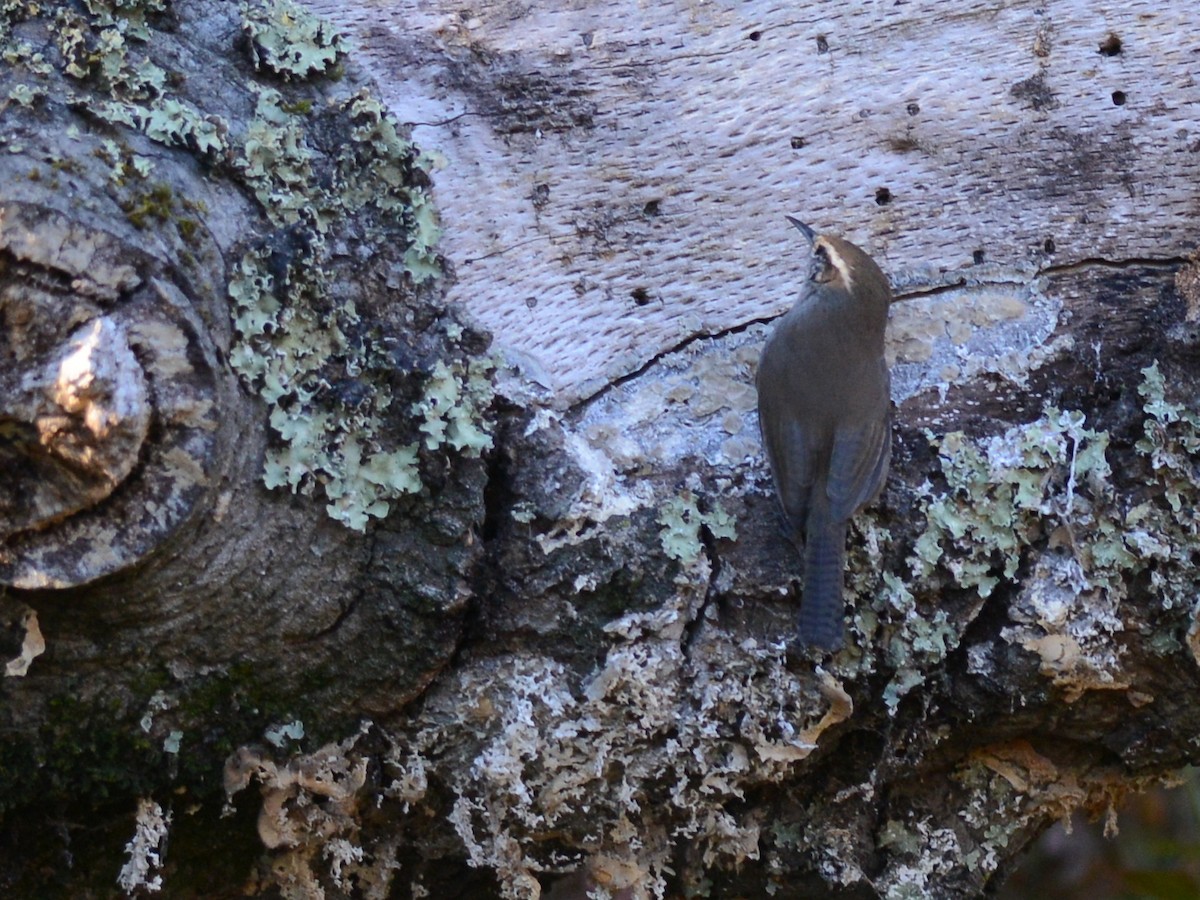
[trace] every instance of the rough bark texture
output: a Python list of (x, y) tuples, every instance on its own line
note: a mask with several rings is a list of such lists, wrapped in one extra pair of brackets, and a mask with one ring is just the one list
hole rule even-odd
[[(311, 4), (352, 32), (399, 125), (373, 96), (334, 32), (291, 3), (89, 2), (4, 9), (0, 99), (0, 608), (6, 627), (0, 784), (7, 846), (0, 883), (12, 895), (142, 892), (160, 883), (166, 896), (586, 896), (964, 897), (986, 892), (1045, 826), (1075, 809), (1112, 814), (1121, 797), (1198, 760), (1200, 455), (1200, 269), (1193, 260), (1200, 141), (1185, 8), (961, 4), (949, 18), (905, 4), (802, 10), (714, 4)], [(783, 211), (871, 248), (898, 291), (889, 331), (897, 406), (893, 472), (883, 498), (850, 529), (846, 650), (820, 659), (792, 652), (799, 564), (783, 533), (755, 436), (753, 372), (768, 320), (788, 305), (799, 270)]]

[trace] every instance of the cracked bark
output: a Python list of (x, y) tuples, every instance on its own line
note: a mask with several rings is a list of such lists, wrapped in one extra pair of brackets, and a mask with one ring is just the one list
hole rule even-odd
[[(289, 55), (227, 3), (181, 2), (115, 26), (96, 5), (54, 18), (6, 11), (0, 247), (0, 454), (13, 477), (0, 497), (4, 681), (6, 859), (0, 877), (8, 893), (114, 893), (137, 809), (146, 835), (159, 811), (173, 812), (165, 861), (141, 860), (171, 896), (273, 889), (291, 896), (619, 896), (976, 896), (995, 884), (1039, 831), (1074, 808), (1106, 814), (1123, 796), (1196, 761), (1196, 566), (1200, 279), (1187, 234), (1199, 164), (1182, 136), (1190, 91), (1157, 23), (1072, 2), (1054, 10), (968, 8), (951, 22), (892, 7), (805, 21), (786, 11), (691, 9), (578, 4), (558, 13), (482, 3), (471, 18), (437, 4), (321, 5), (364, 38), (362, 52), (400, 119), (448, 160), (433, 176), (454, 277), (422, 284), (414, 259), (425, 170), (363, 112), (360, 71), (322, 62), (328, 41), (297, 17)], [(847, 578), (850, 648), (829, 659), (789, 657), (799, 565), (779, 521), (754, 432), (753, 366), (767, 325), (789, 302), (798, 262), (767, 223), (783, 212), (778, 185), (806, 185), (789, 199), (876, 251), (898, 290), (889, 336), (898, 388), (893, 472), (883, 499), (852, 527)], [(420, 491), (397, 493), (361, 534), (328, 517), (345, 473), (326, 458), (293, 492), (263, 486), (263, 470), (311, 421), (329, 422), (328, 442), (364, 437), (362, 462), (415, 445)], [(1120, 30), (1129, 121), (1089, 130), (1092, 55)], [(295, 333), (327, 351), (280, 406), (261, 355), (292, 352), (275, 338), (307, 313), (324, 327)], [(998, 49), (993, 97), (944, 56), (964, 35)], [(495, 397), (469, 405), (470, 372), (488, 346), (469, 317), (488, 323), (504, 356)], [(396, 181), (357, 182), (391, 152), (410, 206), (372, 206)], [(54, 391), (87, 344), (95, 322), (94, 382)], [(865, 80), (828, 75), (877, 66), (896, 80), (885, 109)], [(1141, 132), (1172, 135), (1144, 173), (1128, 161)], [(491, 447), (481, 460), (455, 410), (489, 422)], [(895, 34), (911, 35), (912, 84), (893, 73)], [(270, 286), (251, 309), (243, 297), (254, 260)], [(1007, 85), (1030, 84), (1027, 55), (1038, 58), (1038, 103)], [(164, 97), (193, 112), (163, 127)], [(273, 326), (246, 340), (255, 314)]]

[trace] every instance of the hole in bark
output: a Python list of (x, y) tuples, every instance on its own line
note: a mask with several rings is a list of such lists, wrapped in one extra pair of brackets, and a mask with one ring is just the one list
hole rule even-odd
[(823, 35), (818, 35), (816, 38), (817, 53), (822, 54), (827, 53), (829, 49), (827, 38)]
[(978, 265), (982, 264), (985, 260), (985, 251), (981, 249), (976, 249), (973, 254), (973, 258), (974, 264)]
[(749, 40), (756, 42), (760, 40), (761, 36), (761, 31), (755, 30), (750, 32), (747, 36)]
[(660, 215), (660, 200), (654, 199), (646, 203), (643, 208), (643, 215), (650, 217), (654, 217)]
[(631, 297), (638, 306), (643, 306), (650, 302), (650, 296), (648, 291), (643, 287), (638, 287), (633, 290), (630, 295)]
[(875, 201), (878, 205), (883, 206), (888, 204), (893, 200), (893, 195), (887, 187), (881, 187), (875, 191)]
[(792, 149), (797, 150), (801, 149), (806, 146), (807, 141), (804, 137), (798, 136), (793, 136), (790, 140), (790, 145)]
[(1119, 55), (1122, 51), (1122, 43), (1118, 36), (1114, 33), (1110, 32), (1104, 41), (1100, 43), (1098, 52), (1105, 56), (1112, 57)]
[(1056, 246), (1054, 240), (1051, 238), (1047, 238), (1044, 242), (1043, 249), (1046, 254), (1052, 254), (1056, 252)]
[(920, 111), (919, 103), (912, 102), (906, 105), (906, 109), (907, 113), (911, 116), (916, 116)]
[(1126, 100), (1126, 94), (1122, 91), (1117, 90), (1112, 93), (1112, 101), (1114, 105), (1121, 106), (1125, 104)]
[(538, 301), (536, 297), (532, 296), (528, 296), (524, 301), (527, 308), (532, 309), (536, 308)]

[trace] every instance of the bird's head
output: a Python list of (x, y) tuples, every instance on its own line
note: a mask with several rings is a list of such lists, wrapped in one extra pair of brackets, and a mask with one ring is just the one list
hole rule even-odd
[(804, 235), (812, 249), (812, 259), (809, 277), (811, 281), (852, 294), (862, 292), (874, 296), (884, 295), (890, 303), (890, 288), (886, 277), (871, 257), (864, 251), (850, 242), (835, 236), (816, 233), (811, 227), (791, 216), (786, 216), (787, 220)]

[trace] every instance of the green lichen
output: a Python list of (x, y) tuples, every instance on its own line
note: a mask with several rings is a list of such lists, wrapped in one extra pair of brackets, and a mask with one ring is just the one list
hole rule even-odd
[[(313, 180), (312, 161), (314, 153), (304, 140), (304, 117), (287, 111), (283, 96), (273, 88), (257, 87), (257, 101), (254, 115), (248, 124), (241, 148), (241, 172), (264, 210), (274, 223), (281, 226), (294, 224), (314, 197), (310, 197)], [(328, 220), (318, 216), (316, 222), (319, 230), (328, 230)]]
[[(134, 130), (162, 146), (184, 150), (249, 190), (273, 232), (246, 241), (229, 283), (236, 331), (230, 355), (236, 370), (267, 404), (270, 425), (278, 442), (265, 461), (264, 478), (268, 486), (324, 495), (330, 515), (354, 529), (388, 513), (395, 498), (421, 490), (420, 455), (444, 452), (477, 457), (492, 444), (482, 412), (491, 402), (492, 361), (469, 363), (460, 339), (442, 322), (440, 348), (422, 334), (417, 367), (408, 383), (397, 386), (388, 335), (374, 310), (369, 321), (332, 284), (344, 277), (346, 248), (371, 257), (379, 245), (397, 249), (404, 259), (387, 286), (397, 292), (396, 305), (442, 276), (436, 213), (427, 189), (430, 160), (420, 155), (381, 103), (366, 92), (343, 92), (324, 102), (301, 82), (335, 75), (342, 42), (333, 31), (291, 0), (241, 3), (239, 22), (264, 83), (249, 83), (254, 111), (243, 127), (203, 108), (203, 93), (186, 93), (186, 80), (168, 70), (156, 55), (148, 24), (166, 6), (158, 0), (89, 0), (81, 6), (54, 8), (52, 34), (63, 72), (79, 87), (67, 100), (115, 129), (95, 152), (110, 165), (109, 181), (130, 223), (140, 230), (173, 223), (184, 243), (196, 244), (201, 226), (165, 183), (146, 186), (155, 164), (120, 133)], [(31, 71), (45, 64), (32, 47), (9, 40), (3, 51)], [(33, 105), (39, 87), (14, 87), (13, 104)]]
[(305, 736), (305, 729), (303, 723), (297, 719), (268, 727), (263, 734), (264, 740), (280, 749), (284, 749), (289, 743), (302, 741)]
[(1086, 427), (1084, 414), (1048, 407), (1040, 419), (982, 440), (971, 440), (960, 432), (929, 438), (937, 450), (946, 488), (939, 490), (928, 485), (917, 509), (926, 522), (909, 559), (912, 579), (909, 583), (887, 572), (874, 606), (892, 625), (887, 632), (886, 661), (893, 674), (882, 695), (890, 714), (895, 714), (903, 697), (925, 681), (924, 673), (941, 663), (957, 645), (966, 620), (954, 619), (944, 607), (934, 611), (930, 619), (919, 614), (916, 597), (944, 571), (959, 589), (974, 593), (981, 603), (1003, 582), (1013, 584), (1024, 553), (1048, 533), (1069, 544), (1078, 558), (1088, 561), (1093, 540), (1111, 557), (1110, 541), (1113, 531), (1111, 471), (1106, 457), (1109, 435)]
[(85, 0), (84, 5), (100, 24), (118, 28), (143, 41), (149, 40), (151, 36), (147, 21), (148, 14), (163, 12), (166, 8), (166, 0)]
[[(331, 517), (361, 531), (371, 519), (386, 516), (394, 499), (420, 490), (419, 451), (445, 448), (467, 456), (480, 456), (492, 443), (481, 412), (491, 404), (493, 362), (437, 361), (425, 379), (421, 397), (407, 408), (418, 434), (400, 440), (386, 416), (393, 403), (389, 381), (392, 364), (374, 343), (357, 338), (362, 325), (353, 305), (333, 301), (325, 273), (328, 235), (351, 217), (366, 218), (368, 237), (379, 241), (406, 235), (404, 276), (416, 285), (441, 275), (441, 264), (433, 248), (439, 235), (434, 207), (420, 184), (427, 166), (378, 101), (360, 92), (331, 109), (349, 119), (351, 140), (344, 142), (327, 179), (315, 178), (316, 156), (308, 144), (309, 108), (287, 102), (277, 90), (260, 88), (255, 115), (248, 126), (240, 160), (241, 170), (269, 218), (280, 228), (284, 246), (264, 247), (245, 253), (229, 285), (239, 339), (230, 355), (234, 366), (271, 407), (270, 423), (283, 445), (268, 455), (265, 484), (309, 493), (319, 484), (323, 489)], [(462, 333), (452, 324), (445, 333), (448, 344), (455, 345)], [(334, 384), (330, 363), (341, 373)]]
[(304, 78), (326, 72), (335, 65), (342, 50), (341, 38), (327, 24), (290, 0), (260, 0), (241, 4), (242, 28), (252, 41), (255, 70), (267, 69), (286, 78)]
[(664, 527), (659, 532), (661, 546), (666, 555), (686, 565), (694, 564), (703, 556), (702, 529), (706, 528), (714, 538), (736, 540), (736, 521), (718, 502), (709, 512), (701, 512), (698, 505), (698, 499), (693, 492), (685, 490), (681, 495), (672, 498), (662, 507), (657, 522)]
[[(149, 40), (150, 32), (144, 21), (144, 10), (135, 10), (132, 5), (115, 11), (106, 3), (88, 3), (90, 18), (65, 9), (58, 10), (55, 34), (64, 63), (64, 71), (73, 78), (93, 83), (116, 99), (127, 102), (148, 101), (163, 94), (168, 80), (165, 71), (149, 59), (143, 50), (136, 49), (130, 42), (143, 43)], [(140, 17), (128, 18), (123, 14), (140, 13)]]
[(1143, 382), (1139, 389), (1147, 416), (1144, 422), (1143, 435), (1134, 447), (1147, 461), (1157, 483), (1159, 500), (1147, 499), (1130, 509), (1124, 519), (1122, 534), (1127, 556), (1118, 559), (1134, 568), (1151, 565), (1151, 585), (1160, 595), (1164, 608), (1191, 608), (1195, 601), (1196, 567), (1194, 559), (1195, 549), (1200, 543), (1200, 484), (1200, 412), (1166, 397), (1166, 380), (1156, 362), (1142, 371)]
[(945, 610), (937, 610), (930, 621), (917, 615), (915, 598), (905, 583), (893, 573), (883, 572), (883, 587), (880, 596), (893, 619), (899, 622), (899, 627), (892, 632), (886, 648), (886, 658), (894, 674), (883, 692), (884, 703), (891, 715), (895, 715), (902, 697), (925, 682), (925, 672), (940, 663), (956, 643), (955, 630)]
[(434, 249), (441, 233), (432, 199), (426, 190), (414, 187), (414, 169), (418, 175), (418, 182), (427, 179), (434, 165), (434, 158), (427, 154), (418, 154), (410, 141), (400, 136), (395, 122), (377, 98), (360, 91), (345, 107), (353, 123), (352, 135), (355, 141), (344, 146), (336, 164), (343, 197), (352, 207), (370, 207), (389, 218), (395, 218), (404, 224), (408, 239), (404, 260), (406, 272), (418, 284), (432, 282), (442, 276), (442, 264)]
[(57, 11), (52, 32), (62, 58), (63, 72), (94, 92), (87, 94), (68, 93), (68, 101), (114, 126), (140, 130), (151, 139), (167, 146), (186, 148), (212, 162), (218, 162), (228, 148), (225, 138), (229, 125), (220, 117), (207, 115), (171, 91), (179, 82), (150, 57), (151, 47), (146, 15), (165, 10), (163, 3), (120, 0), (113, 2), (86, 2), (87, 15), (63, 8)]
[(439, 360), (428, 382), (423, 399), (413, 405), (412, 412), (422, 418), (418, 429), (425, 434), (424, 442), (427, 449), (434, 450), (446, 444), (456, 451), (476, 456), (492, 446), (491, 435), (479, 425), (478, 410), (491, 401), (490, 383), (479, 379), (471, 380), (467, 369), (456, 363), (452, 368)]
[(26, 108), (32, 108), (36, 101), (46, 96), (44, 91), (26, 84), (18, 84), (11, 88), (7, 94), (10, 100)]
[[(1127, 508), (1120, 505), (1108, 457), (1110, 434), (1086, 427), (1083, 413), (1047, 408), (1039, 419), (990, 438), (974, 441), (958, 432), (930, 438), (938, 453), (946, 490), (928, 489), (918, 508), (926, 523), (909, 559), (913, 580), (907, 585), (888, 575), (875, 605), (897, 623), (887, 651), (896, 675), (884, 693), (890, 709), (920, 681), (920, 671), (941, 659), (957, 643), (957, 630), (940, 610), (930, 622), (919, 617), (913, 596), (947, 572), (956, 587), (986, 599), (1000, 583), (1016, 584), (1018, 566), (1034, 546), (1045, 545), (1059, 553), (1037, 557), (1037, 576), (1022, 596), (1039, 622), (1068, 634), (1081, 658), (1103, 678), (1117, 662), (1099, 653), (1110, 632), (1122, 627), (1114, 609), (1127, 595), (1133, 578), (1147, 573), (1164, 609), (1193, 607), (1196, 576), (1194, 549), (1200, 541), (1200, 492), (1195, 481), (1200, 465), (1200, 413), (1167, 397), (1166, 380), (1157, 362), (1143, 370), (1139, 390), (1146, 418), (1134, 450), (1146, 462), (1144, 471), (1128, 467), (1124, 477), (1141, 479), (1140, 500)], [(1091, 617), (1074, 608), (1072, 598), (1085, 598)]]
[[(271, 253), (266, 249), (245, 254), (228, 286), (236, 309), (234, 322), (242, 338), (231, 351), (231, 363), (270, 406), (269, 422), (281, 443), (268, 453), (263, 478), (269, 488), (284, 487), (307, 494), (322, 486), (329, 515), (349, 527), (362, 531), (370, 519), (386, 517), (392, 500), (422, 489), (418, 466), (420, 445), (431, 451), (446, 448), (468, 456), (479, 456), (492, 445), (481, 412), (491, 404), (493, 361), (437, 362), (425, 383), (423, 394), (408, 410), (422, 439), (399, 440), (387, 415), (394, 400), (388, 385), (393, 364), (379, 346), (350, 339), (361, 324), (353, 304), (329, 304), (319, 266), (303, 266), (308, 280), (278, 286), (270, 269)], [(335, 385), (328, 378), (334, 361), (342, 372), (357, 374)]]
[(1008, 429), (1004, 434), (974, 443), (958, 431), (939, 438), (929, 435), (938, 452), (948, 490), (927, 496), (921, 506), (927, 525), (909, 561), (915, 578), (927, 578), (939, 564), (946, 568), (959, 586), (988, 597), (1000, 581), (1014, 579), (1023, 548), (1028, 546), (1048, 518), (1071, 523), (1092, 516), (1093, 498), (1105, 492), (1110, 471), (1105, 456), (1109, 435), (1085, 428), (1083, 413), (1048, 408), (1038, 421)]

